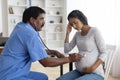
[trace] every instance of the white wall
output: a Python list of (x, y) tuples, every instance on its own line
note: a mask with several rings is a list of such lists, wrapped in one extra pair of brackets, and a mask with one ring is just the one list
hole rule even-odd
[(8, 22), (7, 17), (8, 19), (7, 10), (7, 0), (1, 0), (1, 8), (2, 14), (1, 12), (2, 16), (2, 28), (3, 36), (6, 37), (8, 36), (8, 29), (7, 25), (8, 27)]
[(0, 1), (0, 32), (2, 32), (2, 11), (1, 0)]
[(115, 14), (116, 15), (115, 11), (116, 13), (115, 9), (116, 1), (114, 0), (67, 0), (67, 14), (71, 11), (75, 9), (79, 9), (80, 10), (87, 16), (89, 25), (94, 27), (98, 27), (102, 33), (103, 36), (106, 42), (107, 43), (111, 44), (115, 44), (115, 32), (112, 31), (115, 31), (115, 16), (116, 18)]

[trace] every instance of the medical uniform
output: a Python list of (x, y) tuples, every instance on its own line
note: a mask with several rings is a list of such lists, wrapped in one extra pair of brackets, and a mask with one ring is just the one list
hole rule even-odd
[(8, 40), (6, 43), (6, 44), (3, 51), (2, 52), (0, 56), (0, 80), (48, 80), (47, 74), (46, 76), (44, 73), (32, 72), (30, 71), (31, 63), (42, 59), (48, 57), (47, 53), (46, 52), (44, 46), (41, 41), (40, 38), (40, 37), (33, 27), (28, 23), (25, 23), (22, 22), (18, 23), (15, 27)]

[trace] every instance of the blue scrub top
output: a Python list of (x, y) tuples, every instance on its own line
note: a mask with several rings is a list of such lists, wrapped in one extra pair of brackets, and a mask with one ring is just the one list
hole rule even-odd
[(17, 24), (10, 36), (10, 37), (6, 43), (6, 44), (3, 51), (2, 50), (2, 54), (0, 56), (0, 80), (8, 80), (23, 76), (27, 76), (30, 71), (31, 63), (35, 61), (40, 60), (49, 56), (47, 54), (46, 52), (43, 44), (41, 40), (40, 39), (40, 35), (39, 37), (38, 32), (36, 32), (32, 26), (28, 23), (25, 23), (21, 22)]

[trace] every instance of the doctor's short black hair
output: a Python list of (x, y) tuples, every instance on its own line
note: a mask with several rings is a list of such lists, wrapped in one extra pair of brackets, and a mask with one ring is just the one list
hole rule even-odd
[(36, 6), (32, 6), (26, 9), (25, 10), (23, 13), (22, 22), (27, 23), (30, 19), (32, 17), (36, 19), (39, 15), (40, 14), (44, 13), (45, 15), (45, 11), (41, 8)]

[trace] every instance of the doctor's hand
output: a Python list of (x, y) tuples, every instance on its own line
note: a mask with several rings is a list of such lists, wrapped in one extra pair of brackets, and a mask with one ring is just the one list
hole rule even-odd
[(69, 54), (69, 58), (70, 62), (77, 62), (81, 60), (82, 56), (81, 55), (77, 53), (72, 53), (74, 54)]

